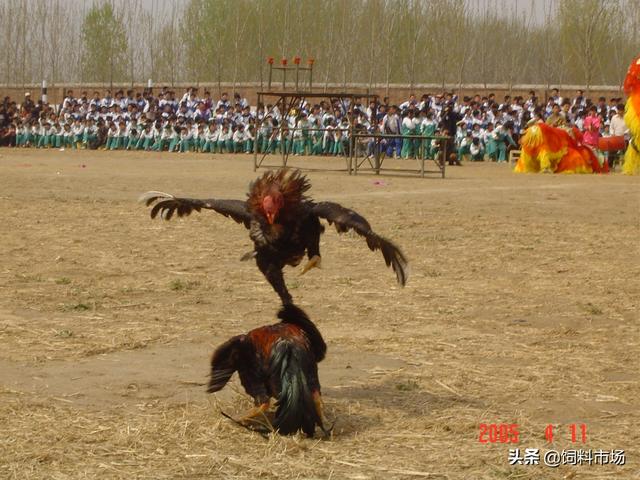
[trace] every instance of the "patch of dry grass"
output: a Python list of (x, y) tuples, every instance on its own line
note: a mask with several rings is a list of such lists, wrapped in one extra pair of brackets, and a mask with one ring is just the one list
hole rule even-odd
[[(381, 188), (369, 176), (311, 173), (315, 198), (336, 200), (365, 214), (379, 233), (394, 238), (412, 261), (409, 285), (400, 290), (382, 260), (353, 235), (339, 237), (329, 228), (322, 240), (323, 268), (301, 277), (298, 270), (286, 270), (293, 296), (317, 322), (330, 348), (319, 370), (329, 417), (337, 420), (331, 440), (273, 436), (267, 439), (239, 428), (219, 415), (219, 409), (238, 415), (250, 406), (236, 381), (217, 397), (204, 394), (209, 354), (221, 340), (274, 320), (277, 298), (252, 263), (237, 261), (250, 246), (245, 230), (227, 219), (205, 213), (167, 223), (152, 222), (135, 200), (141, 192), (152, 188), (182, 194), (240, 199), (253, 173), (242, 159), (87, 152), (10, 151), (0, 166), (3, 195), (3, 261), (0, 277), (0, 478), (20, 479), (132, 478), (141, 479), (209, 478), (322, 479), (624, 479), (637, 477), (640, 413), (637, 361), (638, 266), (631, 248), (638, 236), (638, 215), (629, 200), (638, 194), (635, 180), (620, 176), (514, 176), (496, 165), (464, 165), (444, 181), (393, 177)], [(478, 443), (479, 423), (518, 423), (522, 447), (546, 447), (543, 428), (552, 423), (559, 433), (555, 448), (573, 448), (566, 430), (571, 423), (588, 424), (587, 449), (627, 449), (626, 467), (509, 467), (507, 460), (508, 445)], [(27, 156), (33, 168), (19, 168)]]

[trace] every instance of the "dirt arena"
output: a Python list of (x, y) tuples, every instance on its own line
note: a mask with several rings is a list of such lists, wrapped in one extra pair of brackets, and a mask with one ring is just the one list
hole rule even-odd
[[(251, 406), (236, 380), (219, 395), (205, 394), (210, 355), (216, 345), (231, 336), (274, 321), (279, 300), (253, 264), (238, 261), (251, 247), (245, 228), (209, 212), (170, 222), (150, 221), (147, 209), (136, 202), (141, 193), (151, 189), (192, 196), (242, 198), (253, 173), (249, 156), (232, 157), (145, 153), (0, 150), (0, 206), (2, 258), (0, 272), (0, 479), (66, 479), (99, 478), (156, 479), (196, 478), (264, 479), (623, 479), (640, 478), (639, 322), (639, 179), (613, 174), (607, 176), (515, 175), (505, 165), (475, 164), (448, 169), (446, 180), (311, 172), (313, 198), (333, 199), (362, 213), (379, 233), (395, 240), (410, 258), (411, 272), (407, 288), (397, 288), (394, 275), (360, 238), (328, 229), (322, 241), (323, 268), (300, 277), (300, 268), (285, 271), (292, 294), (320, 328), (330, 348), (319, 372), (329, 416), (336, 421), (332, 440), (272, 436), (269, 440), (231, 424), (219, 411), (239, 414)], [(626, 466), (509, 466), (508, 451), (512, 448), (626, 450)], [(480, 424), (518, 424), (519, 444), (479, 443)], [(570, 424), (587, 424), (587, 442), (571, 443)], [(344, 166), (335, 159), (305, 159), (298, 164)], [(548, 424), (555, 424), (554, 445), (548, 445), (543, 432)]]

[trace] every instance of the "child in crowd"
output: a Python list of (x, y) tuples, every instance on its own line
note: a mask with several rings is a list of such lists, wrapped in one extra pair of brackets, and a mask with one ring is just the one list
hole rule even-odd
[(138, 142), (135, 149), (142, 149), (148, 152), (152, 147), (154, 143), (155, 137), (155, 132), (152, 128), (152, 123), (146, 123), (139, 137)]
[(232, 149), (233, 153), (242, 153), (244, 150), (244, 143), (245, 141), (244, 130), (238, 126), (234, 126), (233, 129), (232, 139), (233, 145)]
[(29, 131), (27, 125), (18, 120), (16, 123), (16, 147), (25, 147), (28, 145), (29, 137)]
[(181, 135), (182, 133), (181, 128), (176, 125), (169, 123), (165, 128), (165, 132), (168, 136), (168, 152), (180, 152), (180, 147)]
[(464, 136), (460, 142), (457, 152), (457, 157), (460, 161), (464, 159), (466, 155), (470, 156), (471, 153), (470, 150), (472, 143), (472, 135), (470, 130), (465, 130)]
[(332, 117), (327, 117), (324, 121), (324, 127), (325, 129), (323, 137), (322, 151), (324, 155), (332, 154), (334, 150), (334, 145), (335, 137), (334, 135), (335, 125)]
[[(95, 149), (98, 143), (98, 127), (95, 123), (94, 118), (88, 118), (85, 123), (84, 128), (82, 134), (82, 144), (84, 148), (88, 148)], [(74, 131), (74, 140), (77, 138)]]
[(207, 127), (205, 134), (205, 143), (203, 151), (211, 153), (217, 153), (218, 129), (218, 128), (214, 121), (210, 121)]
[(111, 122), (110, 121), (107, 133), (107, 140), (105, 146), (105, 150), (112, 150), (114, 144), (117, 140), (117, 126), (115, 123)]
[(249, 122), (247, 126), (244, 129), (245, 144), (244, 149), (244, 153), (251, 153), (254, 151), (255, 133), (255, 128), (253, 123)]
[(195, 151), (200, 153), (205, 151), (204, 150), (206, 142), (205, 133), (205, 127), (203, 123), (198, 123), (194, 130), (193, 137), (193, 148)]
[(74, 139), (74, 135), (72, 131), (70, 123), (65, 123), (60, 134), (61, 136), (60, 148), (72, 148), (73, 143)]
[(140, 140), (140, 134), (137, 129), (138, 128), (131, 128), (128, 133), (126, 140), (126, 145), (125, 149), (128, 150), (136, 150), (138, 144)]
[(51, 146), (57, 148), (61, 148), (63, 145), (63, 129), (61, 125), (57, 122), (55, 122), (52, 127), (52, 137), (51, 142), (52, 142)]
[(279, 140), (280, 136), (280, 130), (277, 126), (273, 126), (275, 127), (271, 129), (271, 133), (266, 143), (263, 153), (274, 153), (280, 150), (280, 144)]
[(220, 153), (233, 153), (233, 139), (232, 141), (233, 131), (230, 129), (228, 124), (225, 123), (221, 125), (218, 137), (218, 149)]
[(484, 161), (484, 148), (479, 138), (477, 137), (472, 137), (471, 144), (469, 148), (469, 151), (472, 161)]
[(189, 128), (186, 125), (181, 127), (180, 132), (178, 143), (175, 147), (182, 153), (185, 153), (191, 151), (193, 138)]
[(44, 122), (40, 128), (39, 137), (38, 141), (37, 148), (49, 148), (50, 144), (51, 136), (52, 132), (56, 132), (55, 131), (52, 126), (48, 122)]
[(76, 118), (73, 123), (72, 129), (73, 139), (72, 147), (78, 149), (82, 146), (85, 128), (81, 120)]

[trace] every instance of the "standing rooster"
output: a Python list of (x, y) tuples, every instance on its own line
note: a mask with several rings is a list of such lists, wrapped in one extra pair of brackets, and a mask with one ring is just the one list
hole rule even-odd
[(303, 269), (302, 274), (314, 267), (320, 267), (319, 241), (324, 229), (320, 222), (321, 218), (334, 225), (339, 233), (353, 230), (365, 238), (368, 246), (372, 251), (380, 250), (387, 265), (393, 268), (399, 284), (404, 286), (407, 279), (407, 261), (400, 249), (391, 242), (375, 233), (365, 218), (353, 211), (333, 202), (314, 202), (306, 197), (305, 193), (310, 187), (308, 179), (297, 170), (282, 169), (267, 172), (251, 184), (247, 201), (231, 200), (178, 198), (166, 193), (151, 191), (141, 196), (140, 200), (148, 206), (155, 203), (151, 211), (151, 219), (159, 215), (169, 221), (175, 213), (178, 217), (187, 216), (194, 210), (211, 209), (244, 225), (249, 231), (250, 237), (254, 243), (254, 251), (244, 255), (243, 260), (255, 257), (257, 266), (278, 294), (284, 304), (292, 303), (292, 298), (287, 289), (282, 271), (285, 265), (297, 266), (306, 253), (309, 261)]
[(221, 390), (236, 370), (245, 391), (254, 398), (255, 408), (237, 422), (248, 427), (260, 422), (261, 417), (265, 418), (270, 405), (270, 398), (276, 398), (276, 411), (272, 427), (282, 434), (291, 434), (301, 430), (311, 438), (317, 424), (326, 435), (331, 432), (325, 428), (317, 365), (325, 356), (326, 345), (319, 331), (303, 311), (291, 303), (282, 307), (277, 315), (283, 322), (254, 329), (246, 334), (233, 337), (215, 350), (211, 363), (211, 378), (207, 392), (212, 393)]

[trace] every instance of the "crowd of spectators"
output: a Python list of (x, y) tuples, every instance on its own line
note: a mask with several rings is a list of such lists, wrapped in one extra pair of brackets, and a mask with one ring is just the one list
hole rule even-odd
[[(0, 106), (0, 145), (13, 147), (168, 151), (172, 152), (249, 153), (256, 149), (262, 153), (290, 153), (294, 155), (347, 155), (350, 148), (362, 148), (364, 154), (372, 156), (378, 154), (406, 158), (434, 158), (442, 146), (438, 140), (422, 138), (402, 139), (394, 135), (445, 136), (449, 137), (450, 162), (459, 164), (460, 159), (506, 161), (509, 149), (517, 149), (518, 139), (526, 127), (535, 122), (543, 122), (558, 127), (575, 128), (584, 133), (584, 142), (597, 148), (597, 138), (602, 135), (625, 136), (627, 131), (623, 118), (624, 107), (621, 98), (599, 98), (594, 102), (578, 90), (574, 98), (562, 98), (554, 88), (543, 102), (531, 90), (528, 96), (505, 96), (499, 101), (494, 94), (459, 97), (452, 93), (412, 95), (400, 105), (392, 105), (387, 98), (368, 103), (341, 101), (312, 103), (304, 101), (287, 112), (279, 105), (251, 105), (238, 92), (230, 96), (225, 92), (215, 101), (209, 92), (191, 88), (180, 96), (167, 87), (154, 93), (150, 88), (138, 93), (132, 90), (89, 94), (84, 90), (78, 97), (69, 89), (60, 105), (33, 100), (28, 92), (19, 104), (6, 96)], [(383, 140), (367, 139), (349, 142), (352, 131), (387, 134)]]

